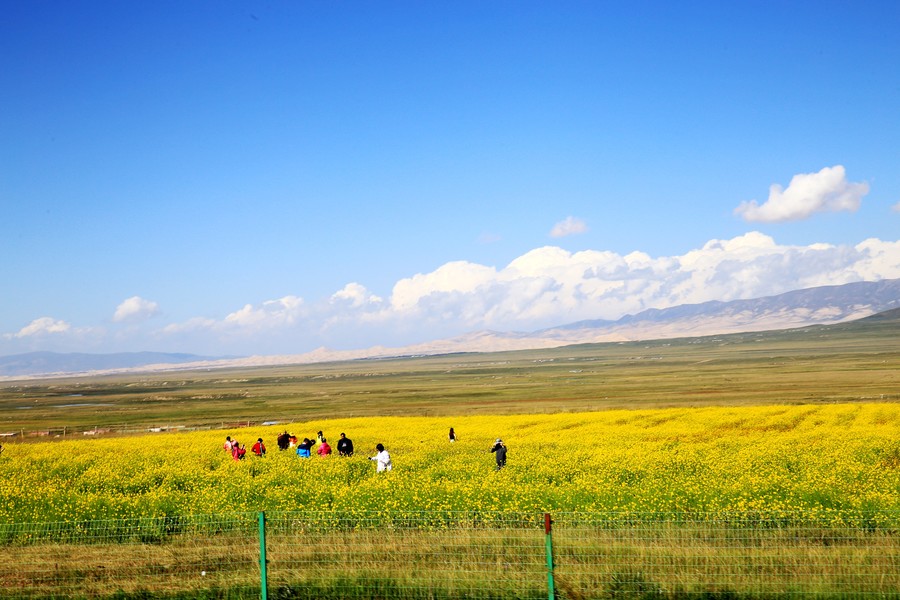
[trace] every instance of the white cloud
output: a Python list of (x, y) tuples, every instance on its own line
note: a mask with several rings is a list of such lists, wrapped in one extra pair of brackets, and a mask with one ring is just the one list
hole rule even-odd
[(396, 282), (388, 299), (382, 299), (358, 283), (350, 283), (319, 303), (307, 303), (295, 295), (243, 307), (220, 319), (198, 318), (162, 329), (160, 338), (180, 344), (205, 338), (214, 352), (254, 353), (301, 352), (315, 347), (362, 348), (374, 345), (403, 345), (485, 329), (527, 331), (590, 319), (615, 319), (649, 309), (718, 300), (723, 301), (761, 297), (816, 286), (900, 278), (900, 243), (870, 239), (855, 245), (813, 244), (799, 247), (779, 244), (771, 237), (756, 231), (730, 239), (712, 240), (682, 255), (654, 257), (640, 251), (624, 255), (606, 251), (570, 252), (552, 245), (529, 251), (500, 269), (465, 261), (449, 262), (430, 272), (417, 274)]
[(125, 300), (119, 304), (113, 317), (113, 322), (136, 322), (145, 320), (154, 316), (158, 315), (160, 311), (157, 303), (152, 301), (146, 300), (138, 296), (134, 296)]
[(52, 334), (57, 334), (69, 332), (71, 328), (70, 324), (64, 321), (54, 319), (50, 317), (42, 317), (33, 320), (30, 324), (22, 328), (19, 332), (7, 335), (8, 338), (24, 338)]
[(109, 346), (103, 347), (110, 340), (109, 332), (104, 328), (99, 326), (91, 327), (76, 327), (63, 320), (47, 317), (41, 317), (33, 320), (27, 325), (15, 332), (0, 334), (0, 354), (12, 354), (35, 351), (80, 352), (98, 352), (109, 351)]
[(899, 202), (891, 207), (894, 212), (900, 212), (900, 202)]
[(808, 246), (783, 246), (764, 234), (753, 232), (728, 240), (711, 240), (701, 248), (679, 256), (653, 258), (640, 251), (623, 256), (610, 252), (588, 251), (572, 253), (557, 247), (538, 248), (516, 259), (501, 271), (471, 263), (450, 263), (429, 274), (420, 274), (397, 283), (390, 301), (392, 313), (426, 320), (455, 319), (462, 328), (536, 328), (585, 319), (613, 319), (649, 308), (661, 308), (682, 304), (767, 296), (801, 288), (900, 277), (900, 243), (869, 240), (855, 246), (816, 244)]
[(276, 300), (265, 301), (258, 306), (247, 304), (241, 308), (227, 315), (221, 320), (203, 317), (196, 317), (181, 323), (170, 324), (161, 329), (160, 333), (170, 335), (204, 332), (204, 331), (219, 334), (242, 332), (246, 334), (254, 334), (281, 327), (290, 327), (298, 323), (305, 313), (305, 307), (303, 299), (295, 296), (286, 296)]
[(562, 221), (555, 224), (550, 232), (550, 236), (554, 238), (558, 238), (585, 233), (588, 229), (586, 223), (581, 219), (570, 216)]
[(169, 324), (153, 333), (156, 342), (170, 347), (174, 344), (180, 348), (191, 347), (187, 351), (218, 355), (225, 353), (245, 354), (257, 352), (271, 354), (286, 351), (299, 351), (297, 346), (307, 339), (313, 325), (309, 317), (309, 309), (302, 298), (290, 295), (279, 299), (266, 301), (258, 305), (247, 304), (219, 319), (204, 317), (196, 317), (180, 323)]
[(383, 302), (382, 298), (370, 293), (365, 287), (357, 283), (349, 283), (343, 288), (332, 295), (331, 302), (345, 302), (349, 307), (358, 308), (367, 305), (376, 305)]
[[(873, 238), (864, 241), (854, 247), (858, 254), (853, 266), (853, 273), (859, 276), (859, 280), (874, 281), (885, 279), (900, 278), (900, 241), (889, 242)], [(820, 285), (828, 285), (827, 282)]]
[(865, 183), (851, 183), (846, 180), (844, 167), (840, 165), (824, 168), (817, 173), (801, 174), (795, 175), (786, 189), (775, 183), (771, 186), (768, 200), (760, 206), (756, 200), (742, 202), (735, 210), (735, 214), (750, 222), (781, 222), (805, 219), (818, 212), (856, 211), (859, 207), (862, 199), (869, 191), (869, 185)]
[(394, 309), (400, 311), (413, 310), (426, 303), (429, 297), (448, 293), (459, 294), (473, 294), (481, 287), (495, 280), (496, 272), (494, 268), (463, 261), (458, 261), (445, 264), (429, 274), (417, 274), (410, 278), (400, 280), (394, 286), (390, 302)]
[(302, 298), (295, 296), (286, 296), (280, 299), (267, 301), (256, 307), (248, 304), (239, 310), (225, 316), (224, 324), (254, 330), (268, 329), (275, 327), (290, 326), (296, 323), (303, 314), (304, 303)]

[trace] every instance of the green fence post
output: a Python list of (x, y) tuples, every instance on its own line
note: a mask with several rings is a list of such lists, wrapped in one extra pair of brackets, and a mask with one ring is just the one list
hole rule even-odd
[(265, 530), (265, 514), (263, 510), (258, 513), (259, 529), (260, 551), (261, 587), (261, 600), (267, 600), (267, 570)]
[(544, 514), (546, 556), (548, 575), (548, 600), (555, 600), (554, 566), (552, 544), (552, 522), (550, 513)]

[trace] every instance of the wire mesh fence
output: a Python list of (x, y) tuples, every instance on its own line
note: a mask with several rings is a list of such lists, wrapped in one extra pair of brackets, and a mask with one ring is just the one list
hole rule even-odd
[(256, 514), (225, 515), (3, 525), (0, 532), (5, 558), (0, 565), (0, 598), (83, 598), (167, 596), (198, 597), (229, 590), (232, 597), (260, 598), (260, 581), (258, 564), (259, 550)]
[(0, 563), (0, 598), (157, 598), (394, 599), (674, 598), (900, 598), (900, 538), (896, 515), (877, 514), (847, 518), (833, 512), (825, 518), (808, 515), (610, 514), (554, 513), (552, 532), (546, 533), (544, 515), (483, 512), (438, 512), (337, 514), (326, 512), (280, 512), (266, 514), (261, 528), (259, 513), (124, 520), (0, 525), (3, 559)]
[(372, 514), (336, 522), (327, 514), (282, 514), (269, 517), (267, 553), (270, 558), (268, 580), (271, 588), (287, 590), (290, 598), (392, 597), (406, 598), (547, 598), (545, 556), (538, 515), (424, 513)]
[(563, 514), (555, 515), (556, 582), (561, 597), (580, 598), (622, 597), (755, 598), (900, 598), (900, 536), (894, 525), (896, 515), (843, 516), (837, 513), (815, 516), (793, 513), (761, 515), (688, 515), (655, 514), (609, 515)]

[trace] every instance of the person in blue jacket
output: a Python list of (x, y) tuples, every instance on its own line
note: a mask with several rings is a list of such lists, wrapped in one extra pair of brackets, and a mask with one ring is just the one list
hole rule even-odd
[(307, 438), (303, 438), (305, 439), (299, 444), (298, 444), (296, 452), (297, 456), (305, 458), (309, 458), (311, 455), (310, 451), (315, 442)]

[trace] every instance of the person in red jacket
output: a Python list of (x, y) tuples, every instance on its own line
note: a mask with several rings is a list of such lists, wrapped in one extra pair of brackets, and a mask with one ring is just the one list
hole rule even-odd
[(319, 446), (317, 449), (319, 456), (325, 457), (331, 454), (332, 450), (326, 439), (323, 437)]
[(254, 454), (262, 458), (266, 453), (266, 448), (263, 442), (262, 438), (258, 438), (257, 442), (253, 445), (251, 449)]

